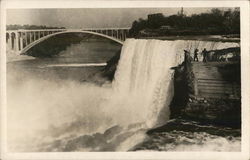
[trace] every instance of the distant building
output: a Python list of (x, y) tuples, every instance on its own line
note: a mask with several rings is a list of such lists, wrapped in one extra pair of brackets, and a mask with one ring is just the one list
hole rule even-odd
[(181, 7), (181, 10), (176, 14), (180, 16), (185, 16), (183, 7)]
[(161, 13), (157, 13), (155, 14), (149, 14), (148, 17), (148, 27), (151, 29), (156, 29), (158, 28), (163, 24), (164, 20), (164, 15)]
[(158, 13), (154, 14), (150, 14), (148, 15), (148, 19), (149, 21), (154, 19), (163, 18), (164, 18), (164, 15), (161, 13)]
[(169, 30), (174, 29), (170, 26), (168, 25), (164, 25), (159, 28), (162, 30)]

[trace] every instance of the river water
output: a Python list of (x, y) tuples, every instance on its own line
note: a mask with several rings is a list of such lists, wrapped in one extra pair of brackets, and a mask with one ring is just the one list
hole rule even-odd
[[(37, 151), (127, 151), (132, 149), (139, 143), (148, 141), (148, 137), (145, 132), (150, 129), (165, 124), (169, 119), (169, 104), (173, 96), (173, 70), (170, 68), (176, 66), (183, 62), (183, 49), (204, 48), (205, 45), (208, 50), (236, 46), (239, 44), (234, 44), (190, 41), (176, 41), (142, 40), (128, 39), (122, 47), (121, 56), (113, 82), (108, 81), (102, 86), (90, 82), (96, 73), (99, 73), (104, 67), (105, 63), (121, 49), (121, 45), (106, 41), (97, 41), (92, 36), (92, 41), (84, 39), (68, 45), (60, 50), (56, 49), (50, 52), (53, 56), (48, 56), (48, 53), (42, 54), (42, 43), (39, 49), (30, 50), (28, 54), (40, 57), (32, 60), (26, 60), (7, 63), (7, 98), (8, 107), (7, 111), (8, 119), (8, 149), (15, 152), (18, 151), (32, 152)], [(233, 138), (232, 142), (227, 138), (216, 136), (201, 132), (195, 133), (192, 137), (193, 146), (190, 149), (182, 140), (191, 135), (180, 132), (170, 132), (163, 135), (155, 136), (161, 139), (176, 139), (176, 143), (164, 143), (165, 150), (172, 150), (181, 151), (205, 149), (223, 151), (240, 151), (240, 137)], [(143, 147), (134, 149), (135, 150), (159, 150), (163, 144), (152, 142), (153, 148)], [(208, 149), (205, 145), (209, 145)]]

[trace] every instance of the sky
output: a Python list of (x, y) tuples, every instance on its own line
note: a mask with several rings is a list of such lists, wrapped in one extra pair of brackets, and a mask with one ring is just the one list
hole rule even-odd
[[(113, 9), (107, 8), (76, 8), (72, 9), (7, 9), (7, 24), (18, 24), (25, 25), (23, 24), (36, 25), (43, 25), (57, 27), (64, 27), (73, 29), (86, 28), (114, 28), (131, 27), (134, 20), (138, 20), (140, 18), (146, 19), (148, 14), (158, 13), (162, 13), (166, 16), (175, 14), (182, 9), (180, 8), (111, 8)], [(184, 8), (184, 13), (187, 15), (196, 14), (204, 12), (209, 12), (212, 8)]]

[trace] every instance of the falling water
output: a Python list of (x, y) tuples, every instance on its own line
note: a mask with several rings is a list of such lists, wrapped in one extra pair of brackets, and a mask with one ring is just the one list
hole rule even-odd
[(159, 121), (158, 121), (161, 110), (165, 109), (165, 118), (162, 122), (166, 122), (168, 115), (169, 115), (168, 106), (171, 100), (173, 93), (172, 85), (173, 75), (174, 71), (170, 68), (176, 66), (180, 64), (183, 60), (183, 52), (175, 52), (179, 44), (172, 41), (148, 40), (136, 40), (132, 39), (126, 41), (122, 50), (121, 56), (112, 86), (115, 94), (125, 98), (124, 101), (135, 100), (128, 106), (123, 107), (130, 107), (132, 113), (136, 108), (141, 115), (136, 114), (135, 117), (130, 116), (130, 120), (135, 118), (138, 122), (144, 122), (149, 127), (153, 127), (158, 123), (163, 123)]

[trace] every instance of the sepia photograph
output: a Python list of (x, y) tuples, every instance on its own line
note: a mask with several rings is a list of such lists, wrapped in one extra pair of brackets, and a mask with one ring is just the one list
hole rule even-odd
[(43, 7), (43, 3), (33, 3), (25, 7), (28, 1), (19, 7), (18, 2), (9, 3), (5, 1), (1, 11), (1, 34), (1, 115), (1, 133), (2, 152), (23, 154), (50, 153), (111, 153), (151, 154), (151, 159), (154, 159), (154, 153), (189, 153), (191, 159), (193, 153), (201, 153), (206, 152), (212, 154), (227, 152), (226, 156), (231, 153), (238, 154), (245, 158), (242, 153), (249, 154), (249, 131), (249, 124), (245, 115), (249, 116), (249, 83), (246, 84), (249, 72), (249, 19), (243, 18), (243, 14), (249, 14), (249, 3), (241, 2), (245, 7), (236, 3), (226, 3), (227, 1), (206, 6), (201, 3), (189, 3), (181, 1), (174, 6), (165, 1), (157, 3), (153, 1), (146, 2), (134, 3), (131, 8), (130, 2), (118, 3), (113, 2), (91, 3), (69, 3), (73, 6), (63, 5), (47, 4)]

